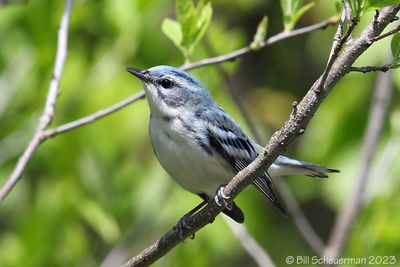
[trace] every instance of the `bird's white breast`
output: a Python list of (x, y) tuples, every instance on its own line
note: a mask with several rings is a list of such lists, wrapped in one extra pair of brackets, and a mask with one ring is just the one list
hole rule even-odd
[(206, 150), (199, 145), (199, 141), (196, 137), (196, 133), (202, 132), (203, 125), (197, 125), (191, 121), (190, 129), (183, 126), (183, 121), (178, 117), (167, 120), (157, 116), (152, 116), (150, 120), (150, 135), (152, 144), (157, 157), (162, 166), (174, 180), (180, 184), (185, 189), (195, 194), (204, 193), (210, 195), (214, 195), (219, 185), (226, 184), (232, 178), (234, 174), (221, 157), (214, 152), (210, 155)]

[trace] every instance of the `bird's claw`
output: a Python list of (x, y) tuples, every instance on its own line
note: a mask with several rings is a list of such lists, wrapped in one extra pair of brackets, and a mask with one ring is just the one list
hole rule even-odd
[(227, 208), (228, 210), (232, 210), (233, 207), (231, 203), (228, 203), (228, 201), (226, 201), (230, 199), (230, 197), (225, 195), (224, 191), (224, 187), (222, 184), (218, 189), (214, 198), (215, 201), (218, 206), (223, 206)]
[[(178, 231), (179, 237), (179, 239), (183, 242), (185, 238), (184, 239), (184, 234), (185, 230), (190, 230), (190, 227), (187, 222), (188, 220), (191, 216), (190, 214), (185, 214), (178, 222), (174, 229)], [(194, 240), (195, 234), (193, 234), (189, 237)]]

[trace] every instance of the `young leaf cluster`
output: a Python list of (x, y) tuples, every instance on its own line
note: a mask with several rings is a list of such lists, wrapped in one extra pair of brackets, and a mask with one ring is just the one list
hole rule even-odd
[(193, 0), (176, 0), (176, 11), (177, 21), (172, 19), (166, 18), (162, 24), (162, 31), (166, 34), (168, 38), (172, 40), (176, 47), (180, 49), (184, 56), (186, 62), (188, 62), (196, 44), (199, 42), (204, 35), (210, 23), (212, 16), (212, 10), (211, 3), (206, 3), (202, 0), (199, 0), (196, 6)]

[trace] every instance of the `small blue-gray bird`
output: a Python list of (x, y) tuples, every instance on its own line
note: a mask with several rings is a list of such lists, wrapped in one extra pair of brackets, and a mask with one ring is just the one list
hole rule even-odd
[[(162, 166), (175, 181), (185, 189), (199, 196), (205, 201), (189, 213), (189, 215), (196, 211), (218, 192), (217, 196), (224, 197), (219, 189), (230, 181), (236, 173), (243, 169), (255, 159), (263, 148), (247, 137), (239, 125), (215, 102), (206, 88), (195, 78), (183, 70), (169, 66), (156, 66), (146, 70), (127, 68), (128, 72), (139, 78), (143, 83), (151, 113), (149, 130), (152, 145), (156, 156)], [(284, 209), (272, 189), (272, 184), (270, 176), (278, 176), (292, 174), (301, 174), (318, 178), (327, 178), (326, 174), (339, 171), (310, 163), (300, 161), (283, 156), (279, 156), (265, 174), (257, 178), (253, 183), (258, 189), (268, 197), (275, 206), (285, 213)], [(231, 205), (227, 205), (223, 212), (237, 222), (242, 223), (245, 216), (238, 206), (233, 203)], [(220, 199), (215, 198), (218, 205)]]

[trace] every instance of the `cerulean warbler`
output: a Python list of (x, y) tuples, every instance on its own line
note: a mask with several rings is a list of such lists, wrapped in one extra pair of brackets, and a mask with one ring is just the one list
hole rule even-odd
[[(212, 198), (220, 187), (226, 184), (241, 170), (253, 161), (263, 148), (247, 137), (239, 125), (214, 101), (206, 88), (194, 77), (182, 70), (169, 66), (157, 66), (146, 70), (127, 68), (130, 73), (137, 77), (143, 82), (145, 91), (151, 112), (149, 129), (151, 141), (155, 154), (162, 166), (174, 180), (185, 189), (200, 196), (206, 202)], [(271, 200), (279, 209), (285, 213), (283, 206), (273, 192), (270, 176), (278, 176), (292, 174), (301, 174), (318, 178), (323, 178), (327, 177), (326, 173), (337, 172), (336, 170), (282, 156), (279, 156), (265, 174), (256, 179), (253, 184)], [(223, 212), (239, 223), (244, 221), (243, 212), (234, 203), (225, 208)], [(218, 191), (220, 195), (222, 191)]]

